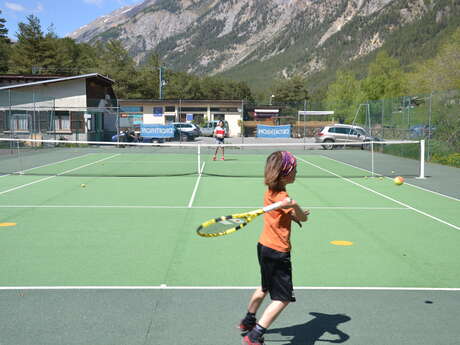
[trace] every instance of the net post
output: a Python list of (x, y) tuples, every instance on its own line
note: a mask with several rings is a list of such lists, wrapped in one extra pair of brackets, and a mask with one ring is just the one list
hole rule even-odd
[(198, 163), (197, 167), (198, 171), (197, 169), (199, 175), (201, 175), (202, 171), (201, 173), (201, 144), (198, 144), (197, 147), (197, 165)]
[(425, 140), (423, 139), (421, 140), (420, 141), (420, 175), (416, 178), (419, 179), (425, 179)]
[(374, 166), (374, 143), (372, 139), (371, 144), (371, 175), (373, 178), (375, 174), (374, 171), (375, 171)]

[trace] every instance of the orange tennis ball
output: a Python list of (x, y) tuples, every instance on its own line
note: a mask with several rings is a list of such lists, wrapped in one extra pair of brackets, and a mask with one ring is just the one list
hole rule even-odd
[(402, 185), (404, 182), (405, 181), (403, 177), (399, 176), (398, 176), (394, 178), (394, 183), (397, 185)]

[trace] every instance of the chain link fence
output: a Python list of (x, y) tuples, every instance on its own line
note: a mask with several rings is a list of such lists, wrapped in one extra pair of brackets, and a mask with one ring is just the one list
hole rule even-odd
[(358, 106), (353, 123), (366, 128), (372, 135), (387, 140), (417, 140), (424, 139), (426, 143), (426, 160), (460, 167), (460, 90), (450, 90), (452, 91), (434, 92), (430, 94), (409, 96), (367, 102)]
[[(415, 140), (426, 139), (426, 160), (430, 161), (460, 167), (460, 90), (452, 90), (422, 95), (417, 95), (370, 101), (357, 105), (352, 124), (362, 126), (373, 136), (386, 140)], [(70, 104), (60, 104), (58, 100), (45, 97), (36, 92), (13, 90), (0, 90), (0, 133), (3, 137), (24, 135), (38, 139), (56, 139), (108, 141), (123, 128), (128, 126), (114, 99), (101, 104), (101, 99), (88, 99), (85, 107), (74, 107)], [(308, 100), (294, 102), (273, 102), (269, 104), (242, 102), (243, 119), (238, 121), (241, 128), (241, 137), (255, 137), (257, 125), (291, 125), (291, 137), (307, 140), (315, 136), (321, 128), (329, 124), (340, 122), (340, 114), (321, 116), (301, 116), (298, 111), (333, 111), (320, 102), (314, 103)]]
[(293, 138), (305, 138), (312, 137), (325, 125), (337, 122), (334, 116), (314, 115), (305, 116), (299, 115), (299, 111), (323, 111), (332, 109), (326, 109), (322, 103), (305, 100), (294, 102), (271, 102), (271, 104), (261, 103), (245, 103), (243, 116), (242, 131), (244, 137), (256, 137), (256, 129), (258, 124), (274, 126), (285, 125), (291, 125), (292, 130), (291, 134)]

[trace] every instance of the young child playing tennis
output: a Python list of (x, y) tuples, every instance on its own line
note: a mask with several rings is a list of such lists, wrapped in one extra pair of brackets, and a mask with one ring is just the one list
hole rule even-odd
[(220, 147), (222, 151), (222, 155), (221, 160), (224, 160), (224, 147), (219, 145), (224, 144), (224, 140), (226, 132), (225, 133), (224, 121), (220, 120), (214, 130), (213, 136), (215, 137), (216, 141), (216, 143), (220, 146), (217, 146), (213, 157), (213, 161), (217, 159), (217, 154)]
[[(284, 204), (282, 208), (268, 212), (264, 216), (264, 227), (257, 246), (257, 251), (261, 274), (261, 287), (257, 288), (250, 299), (246, 316), (242, 319), (239, 328), (244, 333), (243, 344), (252, 345), (260, 345), (264, 344), (263, 336), (266, 330), (289, 303), (295, 301), (293, 290), (290, 253), (291, 248), (290, 237), (292, 219), (298, 223), (306, 221), (310, 211), (301, 209), (295, 200), (290, 199), (286, 190), (286, 185), (294, 182), (296, 175), (296, 158), (288, 151), (278, 151), (272, 153), (267, 159), (265, 169), (265, 177), (264, 181), (268, 188), (264, 196), (264, 206), (280, 201)], [(268, 292), (272, 301), (266, 308), (258, 323), (255, 315)]]

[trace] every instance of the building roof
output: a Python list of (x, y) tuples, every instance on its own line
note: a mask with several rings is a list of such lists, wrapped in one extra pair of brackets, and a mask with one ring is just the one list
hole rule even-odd
[(4, 90), (20, 88), (25, 87), (35, 86), (48, 84), (61, 82), (78, 79), (99, 78), (109, 82), (110, 84), (114, 83), (114, 80), (113, 80), (98, 73), (89, 73), (91, 74), (86, 74), (82, 75), (67, 77), (53, 79), (43, 80), (34, 82), (12, 85), (11, 85), (0, 87), (0, 90)]
[(228, 103), (238, 105), (240, 105), (242, 101), (240, 100), (200, 100), (178, 99), (161, 99), (163, 100), (155, 99), (119, 99), (117, 100), (121, 103), (141, 103), (160, 104), (169, 103), (174, 104), (178, 103), (187, 104), (210, 103)]
[(0, 74), (0, 79), (9, 80), (13, 79), (18, 80), (44, 80), (62, 78), (62, 75), (52, 75), (32, 74)]

